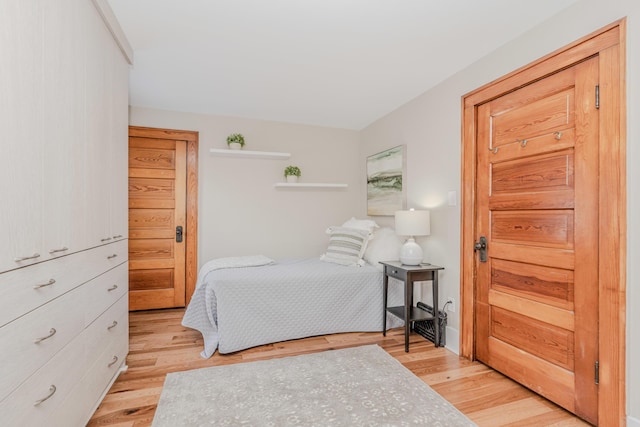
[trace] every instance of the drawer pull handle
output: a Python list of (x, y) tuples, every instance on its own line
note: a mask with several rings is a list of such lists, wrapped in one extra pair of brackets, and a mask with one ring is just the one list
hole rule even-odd
[(101, 242), (103, 242), (109, 241), (113, 238), (109, 237), (105, 237), (107, 238), (103, 238), (102, 237)]
[(392, 273), (394, 274), (398, 274), (398, 270), (393, 270)]
[(114, 234), (113, 239), (119, 239), (123, 237), (123, 235), (115, 235)]
[(51, 385), (49, 388), (49, 394), (45, 397), (34, 402), (33, 406), (37, 406), (49, 399), (54, 395), (56, 391), (56, 387), (55, 385)]
[(114, 285), (106, 290), (109, 292), (116, 290), (118, 287), (118, 285), (114, 284)]
[(41, 288), (50, 286), (56, 283), (55, 279), (50, 279), (47, 283), (39, 284), (33, 286), (33, 289), (39, 289)]
[(19, 262), (27, 260), (35, 259), (40, 257), (40, 254), (36, 253), (34, 253), (34, 254), (30, 256), (20, 257), (14, 259), (15, 262)]
[(113, 254), (108, 256), (107, 255), (107, 259), (109, 259), (109, 260), (117, 257), (117, 254)]
[(58, 249), (53, 249), (49, 251), (49, 254), (53, 254), (61, 252), (64, 252), (68, 250), (68, 249), (66, 246)]
[(42, 337), (38, 338), (33, 342), (37, 344), (54, 336), (56, 333), (57, 332), (55, 328), (51, 328), (49, 332), (49, 335)]
[(114, 320), (112, 324), (106, 328), (108, 329), (109, 330), (110, 330), (118, 325), (118, 322)]
[(108, 364), (108, 366), (109, 368), (114, 365), (118, 361), (118, 357), (114, 355), (112, 360), (113, 361)]

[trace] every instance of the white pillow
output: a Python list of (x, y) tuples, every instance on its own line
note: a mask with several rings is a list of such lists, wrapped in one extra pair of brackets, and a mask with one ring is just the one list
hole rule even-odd
[(365, 230), (353, 228), (341, 227), (330, 227), (325, 231), (330, 235), (329, 244), (327, 250), (320, 258), (322, 260), (348, 266), (361, 266), (365, 264), (362, 258), (367, 246), (371, 233)]
[(375, 221), (367, 219), (357, 219), (353, 217), (347, 221), (341, 226), (343, 227), (359, 229), (365, 230), (371, 232), (373, 232), (375, 228), (379, 228), (378, 224)]
[(403, 243), (402, 239), (397, 235), (393, 229), (387, 227), (383, 227), (376, 231), (372, 240), (370, 240), (364, 254), (364, 260), (381, 270), (384, 268), (379, 262), (382, 261), (398, 260), (399, 258), (400, 250)]

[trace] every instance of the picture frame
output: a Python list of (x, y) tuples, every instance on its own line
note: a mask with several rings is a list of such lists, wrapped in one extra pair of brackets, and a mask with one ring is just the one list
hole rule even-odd
[(400, 145), (381, 152), (368, 156), (366, 161), (367, 185), (367, 214), (371, 216), (393, 216), (397, 210), (404, 210), (406, 207), (406, 145)]

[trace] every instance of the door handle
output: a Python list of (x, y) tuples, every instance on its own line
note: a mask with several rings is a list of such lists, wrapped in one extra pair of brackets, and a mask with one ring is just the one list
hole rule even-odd
[(485, 236), (481, 236), (478, 242), (475, 242), (474, 247), (474, 251), (479, 251), (480, 258), (480, 262), (486, 262), (487, 260), (487, 240)]
[(181, 226), (177, 226), (176, 229), (176, 242), (180, 243), (181, 242), (183, 241), (183, 227)]

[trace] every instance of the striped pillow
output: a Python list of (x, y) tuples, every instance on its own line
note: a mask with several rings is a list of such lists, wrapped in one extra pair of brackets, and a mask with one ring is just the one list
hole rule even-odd
[(329, 227), (326, 232), (330, 235), (329, 244), (326, 253), (321, 256), (321, 260), (348, 266), (361, 266), (366, 263), (362, 258), (372, 234), (365, 230), (343, 227)]

